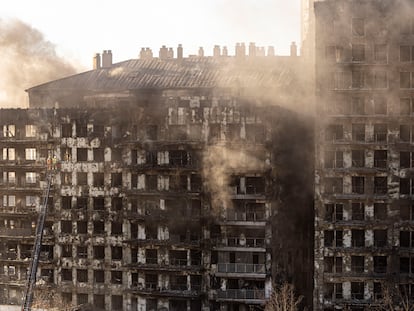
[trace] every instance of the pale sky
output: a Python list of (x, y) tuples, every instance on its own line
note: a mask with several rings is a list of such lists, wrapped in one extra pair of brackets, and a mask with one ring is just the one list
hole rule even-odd
[(73, 0), (69, 1), (49, 0), (6, 0), (1, 3), (0, 19), (17, 18), (42, 32), (47, 40), (55, 44), (59, 54), (90, 69), (94, 53), (112, 49), (114, 63), (132, 58), (137, 58), (141, 47), (150, 47), (156, 57), (161, 46), (173, 47), (175, 51), (179, 43), (183, 44), (184, 55), (197, 54), (198, 47), (203, 46), (206, 54), (211, 56), (214, 44), (228, 47), (229, 54), (233, 55), (236, 42), (255, 42), (257, 46), (275, 46), (277, 55), (288, 55), (291, 41), (300, 42), (300, 0), (139, 0), (99, 0)]

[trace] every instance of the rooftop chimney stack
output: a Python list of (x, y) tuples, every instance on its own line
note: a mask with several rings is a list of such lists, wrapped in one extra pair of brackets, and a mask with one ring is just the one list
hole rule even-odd
[(203, 47), (199, 47), (198, 54), (199, 57), (204, 57), (204, 51)]
[(179, 44), (177, 50), (177, 59), (181, 59), (179, 60), (183, 59), (183, 49), (182, 44)]
[(268, 49), (267, 56), (271, 56), (271, 57), (275, 56), (275, 48), (273, 46), (269, 46)]
[(240, 43), (236, 43), (235, 52), (235, 56), (239, 58), (240, 57), (244, 56), (245, 54), (244, 52), (243, 54), (244, 43), (243, 45)]
[(146, 53), (145, 48), (141, 48), (139, 55), (140, 60), (141, 59), (145, 59)]
[(240, 56), (245, 57), (246, 55), (246, 50), (245, 43), (241, 43), (240, 48)]
[(153, 57), (153, 53), (152, 51), (148, 46), (145, 50), (145, 55), (146, 59), (152, 59)]
[(112, 54), (111, 50), (104, 50), (102, 56), (102, 68), (108, 68), (112, 66)]
[(290, 56), (296, 57), (297, 55), (297, 47), (295, 42), (292, 42), (291, 46), (290, 47)]
[(222, 51), (222, 55), (226, 57), (228, 56), (228, 50), (226, 46), (224, 46)]
[(173, 59), (174, 57), (174, 51), (172, 47), (168, 48), (167, 58), (169, 59)]
[(93, 58), (93, 69), (100, 69), (101, 67), (101, 58), (99, 53), (96, 53), (94, 57)]
[(146, 60), (154, 58), (153, 57), (151, 49), (147, 47), (148, 48), (141, 48), (140, 55), (139, 53), (140, 59)]
[(215, 45), (213, 51), (213, 57), (217, 58), (221, 56), (221, 50), (219, 45)]
[(254, 42), (251, 42), (249, 45), (249, 56), (251, 57), (255, 57), (256, 55), (256, 47)]
[(159, 52), (159, 58), (162, 59), (167, 59), (168, 55), (168, 50), (164, 44), (160, 49)]

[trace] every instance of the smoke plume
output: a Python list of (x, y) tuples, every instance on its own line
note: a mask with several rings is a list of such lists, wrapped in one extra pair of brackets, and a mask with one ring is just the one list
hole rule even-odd
[(262, 170), (265, 166), (265, 161), (244, 150), (236, 149), (218, 144), (207, 147), (203, 156), (203, 176), (212, 195), (211, 200), (211, 206), (213, 213), (218, 213), (221, 208), (226, 209), (232, 207), (231, 194), (235, 193), (229, 186), (231, 174), (236, 172), (239, 173), (243, 171), (255, 171)]
[(76, 69), (70, 64), (57, 55), (55, 49), (55, 45), (45, 39), (42, 33), (19, 20), (14, 19), (12, 20), (0, 20), (0, 46), (2, 53), (2, 58), (0, 64), (0, 69), (2, 73), (0, 76), (0, 108), (11, 107), (27, 107), (28, 102), (25, 90), (30, 87), (52, 80), (76, 73)]

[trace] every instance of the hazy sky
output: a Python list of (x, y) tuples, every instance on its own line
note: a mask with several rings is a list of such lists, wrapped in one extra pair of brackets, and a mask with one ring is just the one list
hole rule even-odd
[(230, 55), (234, 54), (235, 42), (255, 42), (260, 46), (275, 46), (277, 54), (282, 55), (288, 54), (289, 46), (292, 41), (300, 42), (300, 0), (139, 0), (119, 0), (115, 1), (99, 0), (74, 0), (68, 1), (46, 0), (6, 0), (1, 3), (0, 19), (17, 18), (42, 32), (47, 40), (55, 44), (59, 54), (79, 62), (89, 69), (92, 65), (93, 53), (108, 49), (112, 50), (115, 62), (138, 57), (140, 47), (149, 47), (153, 49), (154, 55), (158, 56), (159, 47), (164, 44), (175, 49), (179, 43), (183, 44), (185, 55), (197, 53), (199, 46), (203, 46), (206, 55), (211, 55), (214, 44), (228, 47)]

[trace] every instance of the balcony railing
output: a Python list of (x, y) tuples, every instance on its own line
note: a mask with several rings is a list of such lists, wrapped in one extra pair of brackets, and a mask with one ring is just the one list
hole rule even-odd
[(230, 221), (265, 221), (265, 213), (263, 212), (240, 212), (228, 211), (227, 216), (227, 220)]
[(158, 264), (158, 259), (155, 257), (146, 257), (146, 262), (144, 263), (149, 264)]
[(236, 263), (218, 263), (218, 272), (231, 273), (256, 273), (263, 274), (266, 272), (264, 264), (256, 264)]
[(19, 282), (23, 283), (27, 281), (26, 280), (25, 278), (19, 279), (20, 278), (16, 275), (6, 275), (2, 274), (1, 276), (0, 274), (0, 282)]
[(232, 193), (235, 195), (265, 195), (265, 192), (263, 188), (261, 187), (257, 187), (253, 185), (246, 185), (246, 186), (244, 189), (239, 186), (236, 186), (232, 187)]
[(187, 259), (171, 258), (170, 259), (170, 265), (175, 266), (186, 266), (188, 261), (187, 260)]
[(17, 260), (17, 253), (14, 251), (8, 251), (0, 253), (0, 259), (5, 260)]
[(254, 289), (228, 289), (226, 290), (222, 290), (218, 291), (218, 297), (219, 299), (240, 300), (264, 300), (265, 298), (265, 292), (264, 290)]
[(188, 288), (187, 284), (171, 283), (170, 285), (170, 289), (172, 290), (176, 290), (183, 291), (188, 290)]
[(15, 206), (4, 206), (0, 205), (0, 213), (15, 213), (19, 214), (34, 213), (36, 212), (36, 207), (28, 206), (24, 206), (21, 204), (19, 204)]
[(33, 232), (31, 228), (0, 228), (0, 236), (30, 236), (34, 234), (34, 230)]
[(248, 237), (244, 238), (236, 237), (226, 237), (228, 238), (221, 239), (217, 239), (217, 245), (219, 246), (240, 247), (261, 247), (259, 248), (265, 247), (265, 239), (263, 238)]
[(147, 282), (145, 282), (145, 289), (148, 290), (156, 290), (157, 288), (157, 283)]

